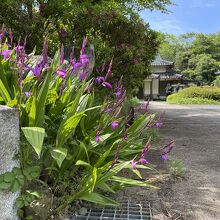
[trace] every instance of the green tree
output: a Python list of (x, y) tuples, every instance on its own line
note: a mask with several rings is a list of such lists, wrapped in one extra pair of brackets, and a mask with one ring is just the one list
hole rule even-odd
[(41, 0), (7, 0), (0, 3), (0, 23), (5, 23), (6, 26), (13, 29), (14, 37), (18, 39), (20, 35), (23, 40), (26, 35), (28, 50), (31, 51), (36, 44), (38, 49), (37, 53), (40, 53), (43, 44), (41, 36), (48, 35), (50, 46), (49, 50), (52, 55), (59, 44), (64, 43), (68, 52), (68, 46), (73, 45), (77, 48), (81, 43), (81, 39), (88, 34), (89, 42), (94, 44), (96, 51), (96, 56), (98, 59), (96, 62), (96, 67), (100, 67), (102, 63), (109, 62), (113, 58), (113, 71), (114, 80), (124, 75), (125, 86), (129, 93), (136, 92), (143, 80), (149, 72), (149, 64), (154, 57), (158, 48), (157, 34), (150, 29), (148, 25), (145, 25), (138, 15), (137, 11), (145, 9), (158, 9), (166, 12), (165, 5), (170, 4), (170, 0), (140, 0), (136, 1), (132, 0), (113, 0), (109, 1), (103, 0), (49, 0), (45, 1)]

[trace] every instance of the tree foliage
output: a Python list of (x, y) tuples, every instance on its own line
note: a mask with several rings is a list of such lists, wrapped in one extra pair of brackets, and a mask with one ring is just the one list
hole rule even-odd
[(152, 10), (155, 9), (166, 12), (166, 5), (171, 4), (171, 0), (113, 0), (109, 1), (105, 0), (49, 0), (45, 1), (41, 0), (6, 0), (0, 2), (0, 23), (4, 23), (8, 27), (12, 29), (14, 34), (14, 38), (18, 40), (19, 38), (23, 39), (27, 36), (27, 50), (32, 51), (35, 45), (39, 54), (41, 50), (42, 40), (42, 36), (48, 36), (50, 45), (49, 51), (52, 55), (61, 43), (65, 44), (68, 52), (68, 45), (73, 45), (78, 46), (81, 44), (80, 40), (88, 34), (89, 40), (96, 47), (96, 57), (99, 57), (99, 62), (96, 63), (96, 68), (100, 67), (103, 63), (108, 62), (113, 58), (114, 60), (114, 79), (118, 78), (122, 75), (124, 75), (125, 86), (129, 92), (134, 92), (141, 85), (143, 80), (149, 72), (149, 63), (154, 57), (158, 47), (157, 34), (149, 28), (147, 24), (145, 25), (138, 15), (138, 11), (146, 9)]
[(211, 83), (216, 77), (215, 73), (219, 70), (220, 54), (220, 33), (214, 34), (189, 33), (188, 33), (187, 34), (181, 35), (177, 37), (173, 35), (161, 34), (162, 44), (161, 42), (160, 51), (161, 55), (165, 58), (175, 62), (176, 69), (183, 73), (191, 79), (197, 80), (201, 81), (205, 83)]

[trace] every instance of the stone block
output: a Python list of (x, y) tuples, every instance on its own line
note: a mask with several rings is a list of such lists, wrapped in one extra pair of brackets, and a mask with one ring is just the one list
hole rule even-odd
[[(19, 162), (16, 156), (19, 150), (19, 140), (20, 142), (19, 133), (19, 115), (17, 110), (4, 106), (0, 106), (0, 174), (10, 171), (15, 167), (19, 167)], [(18, 220), (16, 205), (16, 200), (20, 192), (16, 192), (14, 193), (6, 191), (0, 190), (0, 220)]]

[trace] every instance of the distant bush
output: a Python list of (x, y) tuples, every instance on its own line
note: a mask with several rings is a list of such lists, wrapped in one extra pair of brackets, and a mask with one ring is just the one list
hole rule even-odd
[(191, 87), (184, 89), (178, 93), (170, 95), (167, 99), (167, 102), (171, 104), (220, 104), (220, 88), (216, 87)]
[(219, 87), (220, 87), (220, 76), (217, 76), (215, 80), (213, 82), (214, 86)]

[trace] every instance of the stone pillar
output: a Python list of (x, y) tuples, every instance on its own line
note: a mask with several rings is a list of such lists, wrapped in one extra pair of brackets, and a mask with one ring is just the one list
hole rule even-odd
[[(19, 115), (17, 110), (4, 106), (0, 106), (0, 174), (10, 171), (15, 167), (19, 167), (19, 161), (15, 157), (19, 150)], [(19, 196), (19, 192), (14, 193), (6, 191), (0, 191), (0, 220), (18, 220), (16, 205), (15, 203), (18, 196)]]

